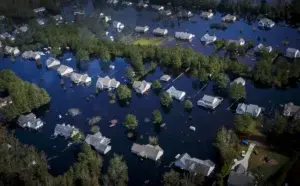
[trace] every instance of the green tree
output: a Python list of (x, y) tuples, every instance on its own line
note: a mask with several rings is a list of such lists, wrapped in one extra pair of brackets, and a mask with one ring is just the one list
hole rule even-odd
[(124, 125), (127, 129), (131, 130), (135, 130), (137, 128), (138, 124), (138, 122), (135, 115), (131, 114), (130, 114), (126, 115), (126, 116), (124, 120)]
[(161, 89), (162, 88), (161, 84), (158, 80), (154, 80), (152, 83), (152, 88), (157, 89)]
[(127, 67), (125, 70), (125, 74), (127, 78), (131, 81), (132, 81), (135, 75), (135, 74), (132, 68), (131, 67)]
[(215, 145), (219, 151), (222, 159), (223, 161), (223, 163), (231, 163), (238, 153), (238, 149), (239, 143), (238, 139), (236, 135), (233, 130), (228, 130), (224, 127), (221, 127), (218, 131), (216, 137), (216, 141)]
[(52, 47), (51, 52), (54, 56), (57, 56), (61, 54), (61, 52), (60, 48), (56, 46), (57, 47)]
[(198, 74), (200, 82), (204, 83), (208, 82), (209, 78), (208, 80), (208, 75), (207, 71), (203, 68), (200, 68), (198, 72)]
[(155, 110), (152, 112), (153, 118), (153, 123), (160, 124), (162, 121), (162, 116), (160, 111), (159, 110)]
[(219, 74), (213, 77), (214, 85), (217, 90), (222, 90), (226, 89), (229, 82), (229, 79), (227, 75), (225, 74)]
[(122, 101), (123, 101), (127, 100), (131, 98), (131, 90), (125, 85), (120, 85), (117, 89), (116, 91), (118, 99)]
[(173, 170), (171, 170), (168, 172), (164, 173), (163, 178), (163, 180), (164, 186), (180, 186), (180, 174), (172, 169)]
[(114, 157), (110, 160), (108, 168), (107, 176), (104, 177), (104, 185), (111, 186), (126, 186), (129, 179), (128, 178), (128, 168), (125, 161), (122, 156), (121, 156), (114, 154)]
[(251, 115), (247, 114), (241, 114), (243, 115), (239, 115), (235, 116), (234, 122), (235, 128), (236, 131), (241, 133), (250, 134), (256, 134), (256, 128), (258, 127), (259, 123), (259, 121), (258, 120), (253, 118)]
[(162, 93), (160, 97), (160, 101), (161, 105), (166, 106), (164, 107), (169, 107), (170, 105), (173, 101), (172, 97), (167, 93), (165, 92), (163, 93)]
[(236, 100), (240, 99), (241, 98), (245, 98), (246, 96), (246, 91), (244, 86), (240, 83), (232, 83), (229, 90), (229, 94), (231, 99)]
[(184, 105), (185, 109), (189, 110), (193, 108), (193, 103), (189, 100), (185, 100)]
[(95, 125), (91, 127), (90, 131), (93, 135), (94, 134), (100, 131), (100, 127), (96, 125)]

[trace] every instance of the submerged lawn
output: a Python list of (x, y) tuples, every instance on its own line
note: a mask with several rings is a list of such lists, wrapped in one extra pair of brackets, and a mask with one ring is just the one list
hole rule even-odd
[[(271, 151), (268, 149), (263, 148), (259, 147), (256, 146), (254, 150), (258, 153), (257, 154), (253, 153), (252, 154), (249, 161), (249, 166), (248, 170), (253, 173), (258, 175), (262, 180), (266, 180), (280, 169), (289, 159), (289, 158), (276, 152)], [(268, 163), (263, 159), (268, 156), (269, 161)]]
[(135, 40), (133, 44), (138, 45), (160, 45), (162, 41), (162, 39), (160, 38), (139, 38)]

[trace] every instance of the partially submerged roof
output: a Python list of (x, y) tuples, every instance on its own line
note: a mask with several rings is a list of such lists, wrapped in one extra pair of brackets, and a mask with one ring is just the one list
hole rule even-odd
[(163, 150), (158, 146), (153, 146), (148, 144), (146, 145), (141, 145), (134, 143), (131, 149), (132, 152), (137, 154), (138, 155), (142, 157), (149, 158), (154, 160), (158, 160), (163, 154)]
[(110, 143), (110, 139), (107, 138), (103, 136), (101, 136), (103, 135), (99, 132), (95, 133), (94, 135), (90, 135), (90, 134), (86, 136), (85, 142), (92, 146), (99, 152), (105, 154), (109, 151), (111, 150), (111, 146), (107, 145)]

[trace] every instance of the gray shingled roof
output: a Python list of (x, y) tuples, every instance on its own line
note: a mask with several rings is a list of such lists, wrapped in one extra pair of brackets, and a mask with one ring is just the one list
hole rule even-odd
[(231, 186), (253, 186), (254, 184), (255, 179), (254, 178), (251, 174), (241, 174), (234, 171), (231, 171), (231, 172), (228, 179), (228, 185)]

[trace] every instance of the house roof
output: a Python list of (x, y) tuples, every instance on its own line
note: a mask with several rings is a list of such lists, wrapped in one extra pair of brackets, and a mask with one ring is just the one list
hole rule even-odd
[(49, 57), (46, 62), (47, 67), (48, 66), (51, 66), (60, 65), (60, 61), (52, 57)]
[(200, 39), (203, 41), (214, 41), (218, 38), (216, 36), (212, 36), (207, 33)]
[(231, 172), (228, 179), (228, 183), (229, 185), (244, 186), (249, 186), (254, 184), (254, 177), (250, 174), (241, 174), (234, 171), (231, 171)]
[(184, 93), (186, 92), (182, 91), (177, 90), (174, 86), (171, 86), (166, 92), (171, 96), (176, 98), (179, 99), (184, 95), (186, 94)]
[(145, 145), (141, 145), (134, 143), (131, 149), (132, 151), (140, 156), (145, 157), (156, 160), (158, 158), (160, 158), (158, 156), (160, 152), (164, 152), (163, 151), (159, 146), (153, 146), (149, 144)]
[(160, 80), (165, 81), (169, 81), (171, 77), (172, 76), (168, 75), (164, 74), (166, 75), (161, 76)]
[(190, 39), (194, 37), (194, 35), (186, 32), (175, 32), (175, 37), (177, 38), (186, 39)]
[(294, 56), (295, 55), (300, 52), (299, 51), (299, 50), (295, 48), (287, 48), (286, 51), (287, 54), (290, 54)]
[(203, 101), (210, 103), (214, 103), (217, 99), (218, 98), (208, 95), (204, 95), (202, 98)]
[(184, 153), (176, 160), (175, 165), (180, 167), (181, 168), (185, 170), (187, 170), (194, 173), (199, 173), (204, 175), (208, 175), (209, 171), (211, 167), (215, 167), (215, 164), (210, 160), (202, 160), (195, 158), (191, 158), (189, 154), (185, 153)]
[(232, 83), (237, 83), (238, 84), (239, 83), (243, 85), (244, 86), (246, 82), (242, 77), (239, 77), (235, 79)]
[(61, 124), (57, 124), (54, 130), (56, 135), (61, 135), (66, 137), (70, 137), (72, 135), (73, 131), (78, 130), (78, 129), (73, 126), (72, 126), (68, 124), (69, 125)]
[(169, 30), (165, 29), (158, 27), (159, 28), (155, 28), (153, 31), (154, 33), (158, 33), (163, 34), (169, 32), (167, 31)]
[(73, 68), (69, 67), (65, 65), (60, 65), (58, 69), (57, 70), (59, 74), (63, 74), (67, 71), (73, 71)]
[(86, 136), (85, 142), (92, 146), (98, 151), (102, 153), (103, 153), (108, 149), (106, 148), (111, 148), (111, 146), (107, 145), (110, 143), (110, 139), (107, 138), (103, 136), (101, 136), (103, 135), (99, 132), (95, 133), (94, 135), (90, 135), (90, 134)]
[(137, 90), (141, 91), (141, 92), (145, 90), (146, 89), (150, 88), (151, 84), (152, 83), (149, 83), (144, 80), (142, 81), (134, 81), (133, 86), (134, 89)]
[(246, 111), (248, 113), (254, 113), (259, 112), (257, 111), (261, 108), (257, 105), (249, 104), (248, 106), (247, 104)]

